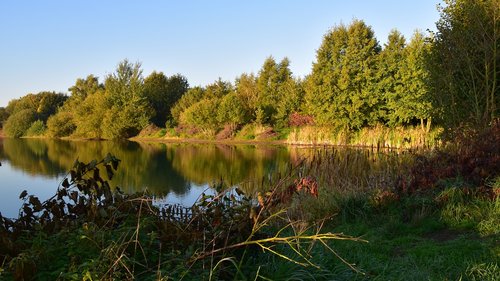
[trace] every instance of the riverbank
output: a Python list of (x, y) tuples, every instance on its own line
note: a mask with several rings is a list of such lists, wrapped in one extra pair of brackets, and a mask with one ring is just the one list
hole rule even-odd
[[(151, 124), (142, 129), (137, 135), (127, 139), (132, 141), (141, 142), (188, 143), (242, 144), (254, 144), (316, 146), (341, 146), (364, 147), (378, 150), (383, 149), (425, 149), (438, 147), (442, 145), (444, 140), (443, 129), (439, 127), (415, 126), (403, 126), (389, 127), (379, 124), (357, 130), (328, 126), (303, 125), (298, 127), (291, 127), (275, 128), (268, 125), (262, 125), (252, 123), (242, 126), (226, 126), (220, 129), (201, 129), (193, 127), (180, 126), (173, 128), (161, 128)], [(43, 126), (40, 130), (32, 130), (21, 137), (28, 138), (51, 138), (50, 132)], [(87, 138), (83, 135), (72, 135), (58, 138), (65, 140), (102, 140), (99, 138)], [(4, 133), (0, 131), (0, 138)]]
[[(272, 127), (255, 129), (253, 124), (252, 126), (246, 126), (235, 132), (230, 137), (224, 138), (215, 137), (215, 133), (208, 137), (205, 135), (190, 135), (175, 133), (174, 129), (169, 132), (165, 129), (148, 127), (137, 136), (129, 139), (129, 140), (141, 142), (158, 142), (173, 143), (177, 142), (198, 143), (233, 144), (263, 144), (286, 145), (313, 146), (341, 146), (360, 147), (376, 149), (411, 149), (432, 148), (442, 145), (442, 134), (443, 130), (440, 128), (428, 129), (423, 129), (419, 127), (402, 127), (390, 128), (379, 126), (364, 128), (358, 131), (351, 131), (341, 130), (330, 127), (324, 127), (308, 126), (293, 128), (287, 128), (275, 133)], [(257, 131), (262, 133), (255, 133)]]

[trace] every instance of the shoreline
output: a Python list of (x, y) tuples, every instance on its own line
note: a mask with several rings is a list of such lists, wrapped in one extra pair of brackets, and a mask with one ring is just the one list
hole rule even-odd
[[(229, 139), (221, 140), (199, 139), (193, 138), (166, 138), (144, 137), (133, 137), (128, 139), (118, 140), (119, 141), (129, 141), (139, 143), (179, 144), (204, 144), (227, 145), (253, 145), (257, 146), (262, 145), (279, 146), (302, 147), (318, 148), (319, 147), (344, 148), (369, 149), (377, 151), (382, 150), (412, 150), (429, 149), (431, 148), (413, 147), (408, 148), (400, 147), (382, 146), (354, 144), (337, 144), (329, 142), (321, 143), (312, 143), (288, 142), (285, 140), (240, 140)], [(57, 140), (81, 142), (104, 141), (115, 141), (111, 139), (79, 138), (66, 137), (60, 138), (53, 138), (45, 136), (32, 136), (28, 137), (20, 137), (20, 139), (36, 139)], [(0, 139), (8, 139), (11, 138), (4, 135), (0, 135)]]

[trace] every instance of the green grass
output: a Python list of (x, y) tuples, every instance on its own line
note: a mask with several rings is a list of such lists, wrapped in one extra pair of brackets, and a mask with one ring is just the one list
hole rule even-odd
[(353, 264), (362, 274), (352, 270), (334, 255), (328, 254), (319, 247), (313, 250), (311, 254), (315, 263), (320, 266), (320, 270), (292, 265), (275, 257), (271, 257), (267, 260), (261, 263), (260, 274), (272, 280), (493, 280), (500, 275), (498, 236), (489, 236), (483, 237), (477, 232), (471, 229), (456, 229), (439, 218), (436, 213), (414, 223), (410, 222), (405, 222), (389, 213), (384, 213), (378, 217), (354, 218), (349, 222), (339, 219), (331, 222), (322, 230), (337, 233), (345, 233), (368, 240), (368, 243), (345, 241), (333, 241), (331, 245), (343, 259)]

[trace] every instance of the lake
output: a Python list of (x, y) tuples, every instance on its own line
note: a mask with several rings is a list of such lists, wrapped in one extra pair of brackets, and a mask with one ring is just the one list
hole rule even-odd
[[(18, 196), (24, 189), (43, 200), (52, 196), (77, 159), (83, 162), (102, 159), (109, 153), (121, 160), (117, 173), (110, 183), (112, 187), (118, 186), (124, 191), (130, 193), (147, 190), (163, 202), (191, 206), (203, 192), (211, 192), (209, 185), (217, 181), (223, 181), (227, 186), (240, 185), (245, 192), (252, 193), (277, 176), (283, 175), (299, 164), (304, 169), (304, 162), (321, 164), (309, 165), (307, 173), (315, 173), (326, 186), (355, 186), (361, 188), (380, 188), (388, 184), (386, 176), (399, 168), (401, 162), (399, 153), (378, 153), (365, 149), (285, 146), (275, 145), (243, 145), (133, 142), (127, 141), (118, 142), (108, 141), (70, 141), (47, 139), (0, 139), (0, 212), (7, 217), (16, 217), (22, 202)], [(341, 176), (333, 177), (332, 173)]]

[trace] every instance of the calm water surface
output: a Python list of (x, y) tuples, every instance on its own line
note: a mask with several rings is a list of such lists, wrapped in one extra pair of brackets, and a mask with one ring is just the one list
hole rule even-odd
[[(242, 145), (163, 143), (148, 143), (99, 141), (69, 141), (38, 139), (0, 139), (0, 212), (6, 217), (16, 217), (22, 202), (18, 196), (24, 189), (43, 200), (52, 196), (77, 159), (84, 162), (103, 159), (109, 152), (121, 160), (117, 173), (111, 182), (112, 187), (119, 186), (123, 191), (131, 193), (147, 190), (167, 203), (176, 203), (191, 206), (203, 191), (210, 192), (209, 185), (214, 182), (222, 180), (229, 186), (243, 183), (247, 189), (251, 189), (267, 179), (276, 174), (283, 173), (304, 159), (316, 158), (326, 154), (316, 153), (322, 148), (306, 148), (270, 145)], [(369, 178), (384, 172), (394, 166), (395, 161), (380, 161), (369, 152), (352, 149), (337, 150), (335, 154), (327, 154), (330, 162), (328, 170), (321, 175), (332, 185), (346, 185), (345, 180), (352, 178), (362, 184)], [(334, 169), (336, 174), (344, 176), (340, 179), (328, 178)], [(250, 193), (255, 190), (245, 190)]]
[(290, 152), (284, 146), (271, 146), (203, 144), (172, 144), (99, 141), (69, 141), (38, 139), (0, 139), (0, 211), (4, 216), (16, 217), (22, 202), (18, 197), (25, 188), (30, 193), (45, 199), (51, 197), (76, 160), (88, 162), (94, 159), (100, 160), (110, 153), (121, 160), (117, 173), (111, 182), (113, 186), (117, 186), (129, 193), (146, 190), (162, 198), (165, 202), (192, 205), (201, 193), (209, 188), (209, 184), (222, 179), (229, 185), (233, 185), (254, 179), (260, 179), (271, 173), (285, 169), (290, 162)]

